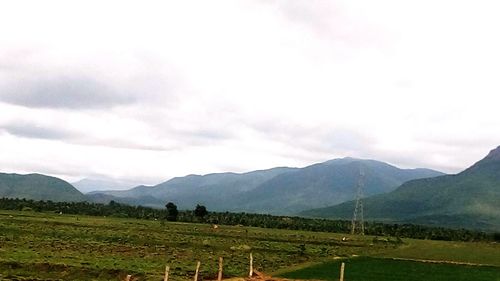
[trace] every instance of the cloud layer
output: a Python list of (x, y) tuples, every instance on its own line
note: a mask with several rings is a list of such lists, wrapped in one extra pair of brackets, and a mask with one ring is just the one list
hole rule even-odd
[(475, 4), (459, 1), (422, 1), (411, 3), (396, 1), (294, 1), (201, 1), (172, 3), (153, 1), (143, 4), (131, 1), (90, 1), (70, 3), (62, 1), (15, 1), (0, 11), (0, 170), (8, 172), (43, 172), (73, 180), (85, 177), (111, 177), (150, 184), (185, 174), (230, 171), (238, 172), (277, 166), (301, 166), (338, 157), (348, 156), (379, 159), (404, 167), (427, 167), (456, 173), (474, 162), (500, 143), (499, 121), (497, 117), (500, 68), (500, 40), (497, 34), (499, 4), (491, 0)]
[(113, 88), (92, 78), (77, 76), (71, 77), (59, 76), (41, 79), (37, 78), (30, 79), (21, 79), (4, 87), (1, 97), (1, 101), (8, 103), (29, 107), (72, 109), (82, 109), (105, 108), (134, 102), (134, 97), (130, 95), (124, 94), (120, 91)]

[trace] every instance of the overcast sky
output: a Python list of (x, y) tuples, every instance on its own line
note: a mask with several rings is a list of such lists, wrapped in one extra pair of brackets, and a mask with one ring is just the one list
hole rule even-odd
[(28, 1), (0, 1), (0, 171), (23, 173), (37, 172), (61, 177), (70, 181), (88, 177), (110, 177), (136, 183), (155, 184), (175, 176), (226, 171), (241, 172), (278, 166), (301, 166), (344, 156), (377, 159), (405, 168), (426, 167), (452, 173), (458, 172), (483, 157), (500, 143), (500, 1), (400, 1), (345, 0), (225, 1)]

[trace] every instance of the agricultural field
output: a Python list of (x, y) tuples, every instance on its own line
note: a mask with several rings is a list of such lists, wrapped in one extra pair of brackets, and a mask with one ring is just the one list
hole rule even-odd
[[(427, 273), (436, 276), (433, 272), (456, 272), (462, 270), (476, 276), (475, 280), (498, 280), (496, 276), (500, 276), (500, 245), (492, 243), (463, 243), (405, 239), (401, 240), (329, 233), (268, 229), (233, 226), (219, 226), (216, 230), (210, 224), (193, 224), (146, 220), (66, 215), (47, 213), (0, 211), (0, 280), (123, 280), (127, 274), (132, 274), (135, 280), (162, 280), (165, 265), (171, 266), (170, 280), (192, 280), (197, 261), (201, 262), (200, 280), (215, 280), (219, 257), (224, 257), (224, 277), (244, 276), (248, 274), (248, 255), (253, 253), (255, 269), (269, 274), (300, 278), (335, 280), (338, 274), (327, 271), (328, 278), (320, 274), (301, 275), (300, 271), (319, 266), (338, 271), (338, 261), (347, 261), (346, 281), (367, 279), (357, 279), (356, 272), (377, 268), (390, 275), (393, 268), (398, 268), (407, 263), (416, 264), (417, 272), (428, 268)], [(414, 260), (435, 260), (479, 264), (484, 266), (455, 264), (451, 267), (417, 261), (395, 260), (391, 258)], [(368, 263), (374, 266), (362, 266), (355, 270), (354, 264)], [(457, 279), (433, 279), (426, 280), (461, 280)], [(341, 241), (344, 236), (348, 241)], [(479, 279), (483, 275), (486, 279)]]
[(496, 281), (500, 280), (500, 268), (491, 266), (464, 265), (447, 263), (438, 263), (424, 262), (383, 258), (360, 257), (354, 258), (327, 262), (281, 274), (280, 276), (295, 279), (307, 279), (338, 280), (340, 272), (340, 263), (345, 261), (345, 280), (354, 281), (364, 281), (381, 280), (394, 281), (398, 280), (411, 281), (420, 281), (424, 280), (441, 281), (449, 280), (460, 281), (474, 280), (481, 281)]

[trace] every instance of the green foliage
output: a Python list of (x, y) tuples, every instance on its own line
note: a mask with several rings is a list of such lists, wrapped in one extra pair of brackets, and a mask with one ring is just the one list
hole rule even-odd
[(194, 211), (194, 215), (199, 218), (203, 218), (208, 215), (208, 212), (205, 206), (197, 204), (195, 209)]
[(170, 202), (169, 202), (165, 205), (167, 212), (166, 219), (169, 221), (177, 221), (178, 213), (177, 207), (174, 203)]

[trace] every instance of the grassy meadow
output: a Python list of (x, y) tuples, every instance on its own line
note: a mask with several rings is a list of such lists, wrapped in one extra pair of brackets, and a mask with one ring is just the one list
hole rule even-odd
[[(169, 265), (171, 269), (171, 280), (192, 280), (197, 260), (202, 262), (200, 277), (205, 280), (214, 279), (216, 275), (218, 258), (224, 257), (224, 277), (245, 276), (248, 271), (248, 254), (253, 252), (255, 269), (268, 273), (282, 274), (289, 277), (334, 280), (338, 274), (327, 270), (339, 270), (337, 264), (340, 258), (350, 263), (346, 270), (353, 277), (345, 281), (370, 279), (355, 279), (356, 274), (366, 269), (369, 274), (375, 274), (371, 267), (392, 276), (393, 269), (403, 267), (408, 263), (414, 264), (419, 276), (441, 272), (447, 277), (447, 272), (469, 272), (467, 276), (500, 276), (500, 245), (492, 243), (470, 243), (431, 241), (404, 239), (402, 244), (393, 239), (386, 241), (368, 236), (347, 236), (348, 240), (342, 243), (343, 234), (269, 229), (233, 226), (219, 226), (218, 230), (207, 224), (192, 224), (147, 220), (67, 215), (47, 213), (0, 211), (0, 280), (123, 280), (127, 274), (132, 274), (136, 280), (162, 280), (164, 266)], [(490, 265), (481, 267), (465, 265), (447, 265), (395, 260), (389, 258), (438, 260)], [(320, 266), (324, 264), (329, 277), (319, 274), (300, 275), (300, 270), (306, 270), (306, 265)], [(360, 264), (360, 269), (355, 269), (355, 264)], [(438, 280), (461, 280), (457, 279), (433, 279)], [(361, 265), (366, 262), (374, 266)], [(499, 280), (493, 278), (477, 280)]]
[(481, 281), (500, 281), (500, 267), (450, 264), (444, 263), (437, 263), (421, 262), (406, 260), (398, 260), (383, 258), (360, 257), (343, 260), (332, 261), (323, 263), (281, 274), (282, 277), (294, 279), (307, 279), (338, 280), (340, 272), (340, 266), (341, 262), (345, 262), (345, 281), (368, 281), (379, 280), (394, 281), (398, 280), (411, 281), (420, 281), (424, 280), (435, 281), (443, 281), (447, 280), (462, 281), (472, 280)]

